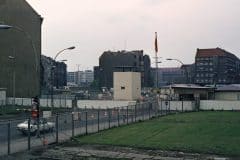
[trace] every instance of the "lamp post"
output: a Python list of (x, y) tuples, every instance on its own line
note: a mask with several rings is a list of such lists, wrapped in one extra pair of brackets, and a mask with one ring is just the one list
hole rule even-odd
[[(180, 60), (178, 59), (168, 58), (165, 60), (172, 61), (176, 61), (182, 65), (183, 67), (184, 63)], [(188, 73), (186, 68), (184, 68), (184, 69), (186, 76), (186, 83), (188, 83)]]
[(12, 74), (13, 78), (12, 76), (13, 91), (11, 92), (13, 92), (13, 96), (14, 100), (13, 99), (14, 103), (15, 106), (15, 96), (16, 98), (15, 93), (15, 81), (16, 83), (15, 78), (15, 57), (13, 56), (8, 56), (9, 60), (12, 60), (13, 61), (12, 64), (13, 76)]
[[(31, 46), (33, 50), (35, 58), (35, 64), (36, 74), (37, 74), (39, 70), (39, 74), (40, 75), (40, 66), (39, 68), (38, 61), (38, 56), (37, 52), (36, 47), (33, 42), (32, 37), (31, 38), (30, 34), (20, 27), (16, 26), (13, 26), (5, 24), (0, 24), (0, 30), (3, 30), (14, 29), (20, 32), (22, 32), (31, 43)], [(39, 87), (39, 93), (38, 93), (39, 95), (41, 91), (40, 86), (40, 77), (41, 76), (39, 76), (39, 80), (36, 85), (36, 87), (38, 83)], [(13, 59), (16, 57), (11, 56), (13, 58), (8, 57), (11, 59)], [(40, 62), (40, 58), (39, 56), (39, 60)]]
[(75, 46), (71, 46), (73, 47), (69, 47), (62, 50), (58, 52), (55, 56), (51, 65), (51, 110), (53, 111), (54, 104), (53, 101), (53, 92), (54, 82), (54, 78), (53, 74), (54, 68), (57, 66), (54, 66), (54, 62), (55, 62), (57, 57), (66, 50), (71, 50), (75, 49)]

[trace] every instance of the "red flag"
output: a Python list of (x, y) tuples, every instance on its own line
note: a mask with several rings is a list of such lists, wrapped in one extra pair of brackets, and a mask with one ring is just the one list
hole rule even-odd
[(158, 45), (157, 36), (157, 32), (155, 32), (155, 51), (157, 54), (158, 50)]

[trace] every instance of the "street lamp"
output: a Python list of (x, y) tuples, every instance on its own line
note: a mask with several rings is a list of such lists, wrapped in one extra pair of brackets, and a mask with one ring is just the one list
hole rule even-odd
[[(56, 54), (52, 63), (51, 70), (51, 110), (53, 111), (54, 104), (53, 101), (53, 92), (54, 82), (54, 78), (53, 74), (54, 68), (57, 66), (54, 66), (54, 62), (55, 62), (57, 57), (66, 50), (71, 50), (75, 49), (75, 46), (71, 46), (71, 47), (66, 48), (60, 51)], [(65, 59), (64, 61), (66, 61)]]
[(13, 56), (8, 56), (9, 60), (12, 60), (13, 61), (12, 64), (13, 75), (12, 79), (13, 89), (12, 87), (13, 91), (13, 96), (14, 100), (13, 98), (14, 104), (15, 106), (15, 96), (16, 98), (15, 93), (15, 81), (16, 83), (15, 78), (16, 80), (15, 75), (15, 57)]
[(1, 24), (0, 25), (0, 29), (8, 29), (12, 28), (12, 26)]
[(166, 60), (172, 61), (173, 60), (178, 62), (182, 64), (183, 66), (184, 64), (184, 63), (178, 59), (167, 58)]
[[(184, 63), (180, 60), (178, 59), (168, 58), (165, 60), (172, 61), (176, 61), (182, 65), (183, 67)], [(188, 83), (188, 75), (187, 68), (184, 68), (184, 69), (186, 76), (186, 83)]]

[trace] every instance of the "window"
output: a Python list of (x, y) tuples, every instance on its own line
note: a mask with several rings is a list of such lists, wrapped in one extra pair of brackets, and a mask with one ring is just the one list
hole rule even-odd
[(121, 86), (121, 90), (125, 90), (125, 86)]

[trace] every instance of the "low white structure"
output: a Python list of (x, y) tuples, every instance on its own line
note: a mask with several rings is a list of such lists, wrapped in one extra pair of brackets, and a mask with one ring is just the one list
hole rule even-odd
[(231, 85), (226, 85), (218, 87), (217, 88), (215, 91), (215, 100), (219, 100), (232, 101), (236, 101), (240, 100), (240, 85), (238, 84), (229, 84)]
[(140, 98), (141, 96), (141, 74), (138, 72), (114, 72), (114, 80), (113, 84), (114, 90), (114, 100), (128, 100), (126, 101), (136, 100)]

